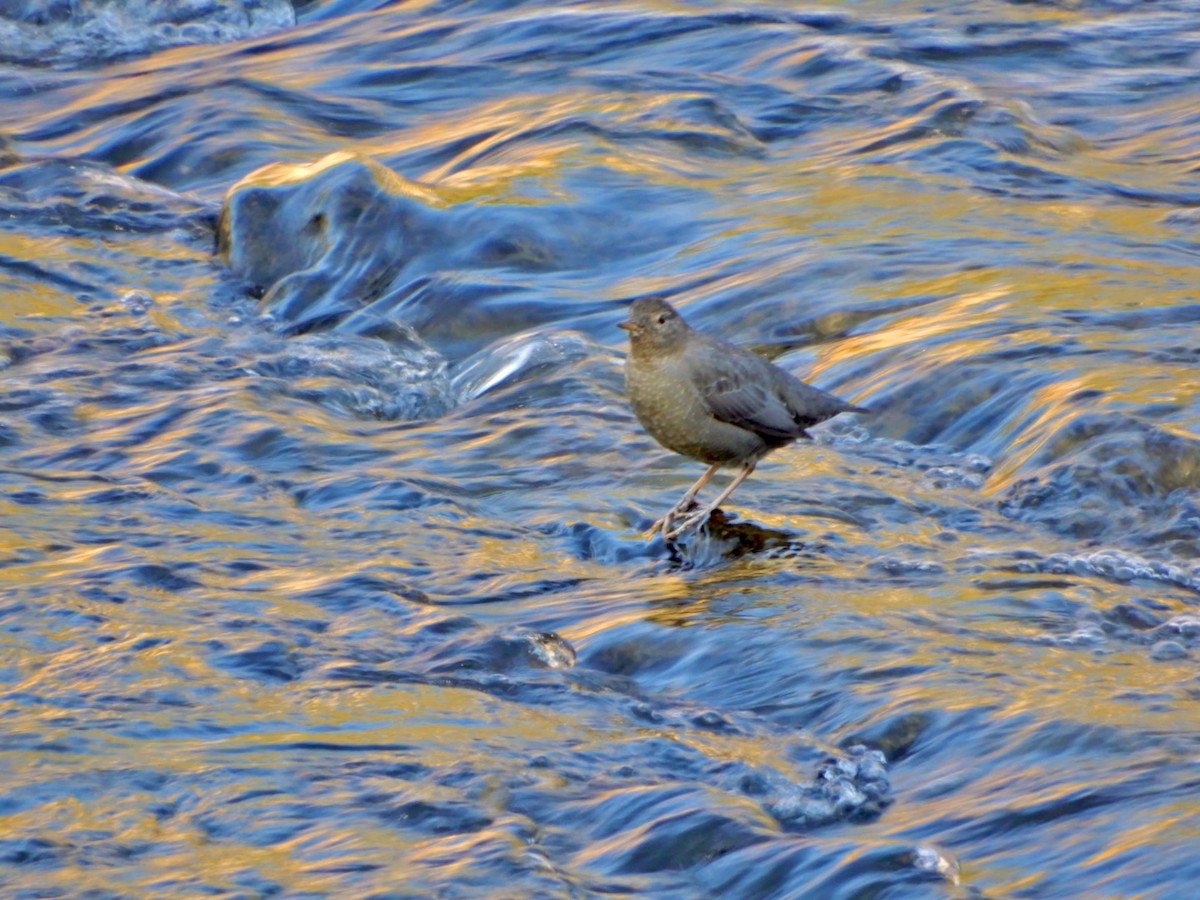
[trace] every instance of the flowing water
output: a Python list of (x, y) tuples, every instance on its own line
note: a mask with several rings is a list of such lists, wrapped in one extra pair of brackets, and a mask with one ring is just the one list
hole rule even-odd
[[(156, 4), (130, 2), (125, 20), (99, 0), (13, 4), (0, 20), (0, 516), (0, 892), (11, 897), (1185, 897), (1200, 879), (1200, 235), (1200, 2), (567, 3), (330, 1), (195, 5), (196, 21), (154, 19)], [(624, 308), (646, 294), (671, 299), (695, 326), (747, 345), (874, 414), (842, 416), (767, 459), (704, 532), (673, 548), (641, 535), (703, 469), (654, 445), (623, 398)]]

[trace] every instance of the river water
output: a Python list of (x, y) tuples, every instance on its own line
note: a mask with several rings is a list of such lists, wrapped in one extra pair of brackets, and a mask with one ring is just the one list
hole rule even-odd
[[(136, 20), (65, 21), (66, 4), (19, 4), (0, 55), (0, 510), (0, 823), (0, 891), (11, 897), (1186, 897), (1200, 879), (1200, 275), (1200, 2), (547, 3), (314, 0), (245, 30)], [(667, 297), (698, 327), (746, 345), (874, 414), (842, 416), (765, 461), (706, 531), (673, 548), (641, 535), (703, 468), (655, 446), (631, 415), (622, 385), (627, 303), (646, 294)]]

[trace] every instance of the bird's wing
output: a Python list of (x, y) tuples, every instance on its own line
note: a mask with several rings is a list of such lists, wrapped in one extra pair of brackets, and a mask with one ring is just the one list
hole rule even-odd
[[(725, 344), (725, 352), (718, 355), (700, 354), (692, 370), (693, 378), (712, 415), (719, 420), (757, 433), (765, 437), (791, 438), (800, 436), (811, 422), (798, 417), (785, 400), (776, 375), (787, 375), (766, 361), (746, 350)], [(730, 347), (738, 352), (728, 352)]]
[(714, 417), (721, 421), (753, 431), (765, 438), (793, 438), (807, 436), (806, 429), (841, 412), (862, 410), (821, 389), (806, 383), (748, 350), (719, 341), (724, 352), (717, 354), (699, 354), (693, 367), (693, 378)]

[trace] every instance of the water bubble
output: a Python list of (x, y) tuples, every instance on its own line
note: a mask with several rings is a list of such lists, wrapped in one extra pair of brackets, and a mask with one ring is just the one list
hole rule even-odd
[(146, 290), (135, 289), (127, 292), (122, 296), (120, 302), (131, 315), (144, 315), (153, 306), (155, 302), (152, 296)]

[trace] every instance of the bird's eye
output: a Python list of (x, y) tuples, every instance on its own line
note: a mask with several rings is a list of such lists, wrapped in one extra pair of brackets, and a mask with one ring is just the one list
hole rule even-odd
[(657, 318), (657, 323), (662, 326), (671, 316), (667, 313), (661, 313)]

